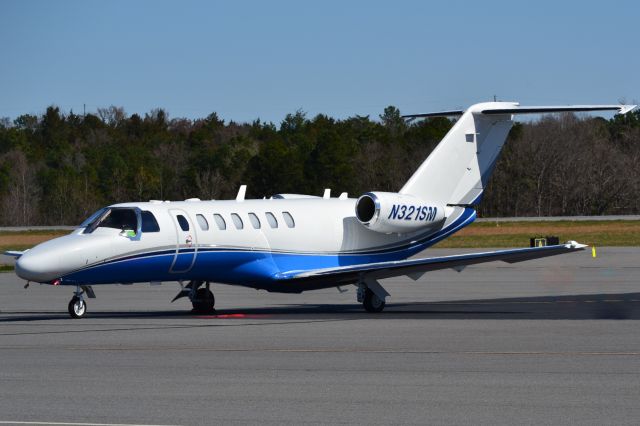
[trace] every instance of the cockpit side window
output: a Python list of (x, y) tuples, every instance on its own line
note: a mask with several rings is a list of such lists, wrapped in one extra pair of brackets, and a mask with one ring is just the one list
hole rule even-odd
[(137, 230), (137, 217), (135, 211), (132, 209), (112, 209), (109, 215), (100, 222), (99, 227), (105, 227), (118, 229), (123, 230)]
[(93, 232), (97, 228), (112, 228), (122, 230), (129, 230), (137, 232), (138, 228), (138, 220), (135, 209), (127, 208), (105, 208), (91, 217), (90, 220), (83, 222), (83, 225), (87, 224), (83, 233), (88, 234)]
[(148, 232), (159, 232), (160, 230), (158, 223), (153, 214), (149, 211), (141, 211), (141, 215), (142, 223), (141, 230), (143, 233)]

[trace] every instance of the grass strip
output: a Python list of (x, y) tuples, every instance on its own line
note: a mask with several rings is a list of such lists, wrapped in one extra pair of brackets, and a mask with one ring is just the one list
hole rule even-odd
[(529, 246), (529, 239), (533, 237), (558, 236), (561, 242), (572, 240), (591, 245), (602, 246), (640, 246), (640, 221), (572, 221), (568, 220), (555, 222), (544, 221), (532, 222), (478, 222), (474, 223), (448, 238), (435, 245), (440, 248), (475, 248), (498, 247), (524, 247)]

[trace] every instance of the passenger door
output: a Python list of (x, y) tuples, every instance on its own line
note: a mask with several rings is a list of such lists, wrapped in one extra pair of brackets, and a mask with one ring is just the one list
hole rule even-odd
[(173, 261), (169, 270), (170, 273), (184, 273), (191, 270), (195, 262), (197, 255), (197, 231), (192, 220), (185, 211), (178, 209), (171, 209), (169, 212), (173, 220), (176, 232), (176, 249)]

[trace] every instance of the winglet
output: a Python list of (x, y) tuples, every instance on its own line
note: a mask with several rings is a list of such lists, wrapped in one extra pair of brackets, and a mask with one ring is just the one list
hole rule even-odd
[(245, 197), (247, 185), (241, 185), (238, 192), (236, 199), (236, 201), (241, 202), (245, 200)]
[(575, 249), (583, 249), (588, 247), (588, 245), (579, 243), (573, 240), (569, 240), (571, 241), (567, 241), (564, 245), (566, 248)]

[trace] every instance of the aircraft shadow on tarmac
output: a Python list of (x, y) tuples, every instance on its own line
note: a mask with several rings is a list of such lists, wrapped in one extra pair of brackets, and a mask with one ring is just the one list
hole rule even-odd
[[(185, 311), (98, 311), (89, 313), (87, 318), (104, 319), (219, 319), (286, 320), (315, 320), (408, 319), (440, 320), (445, 319), (457, 320), (480, 319), (505, 320), (636, 320), (640, 319), (640, 293), (624, 293), (617, 294), (577, 295), (449, 301), (400, 303), (388, 303), (383, 313), (373, 314), (364, 312), (360, 304), (348, 304), (340, 305), (330, 304), (280, 305), (276, 307), (225, 309), (218, 310), (212, 315), (203, 315)], [(69, 318), (65, 312), (0, 312), (0, 322), (37, 321), (56, 320)]]

